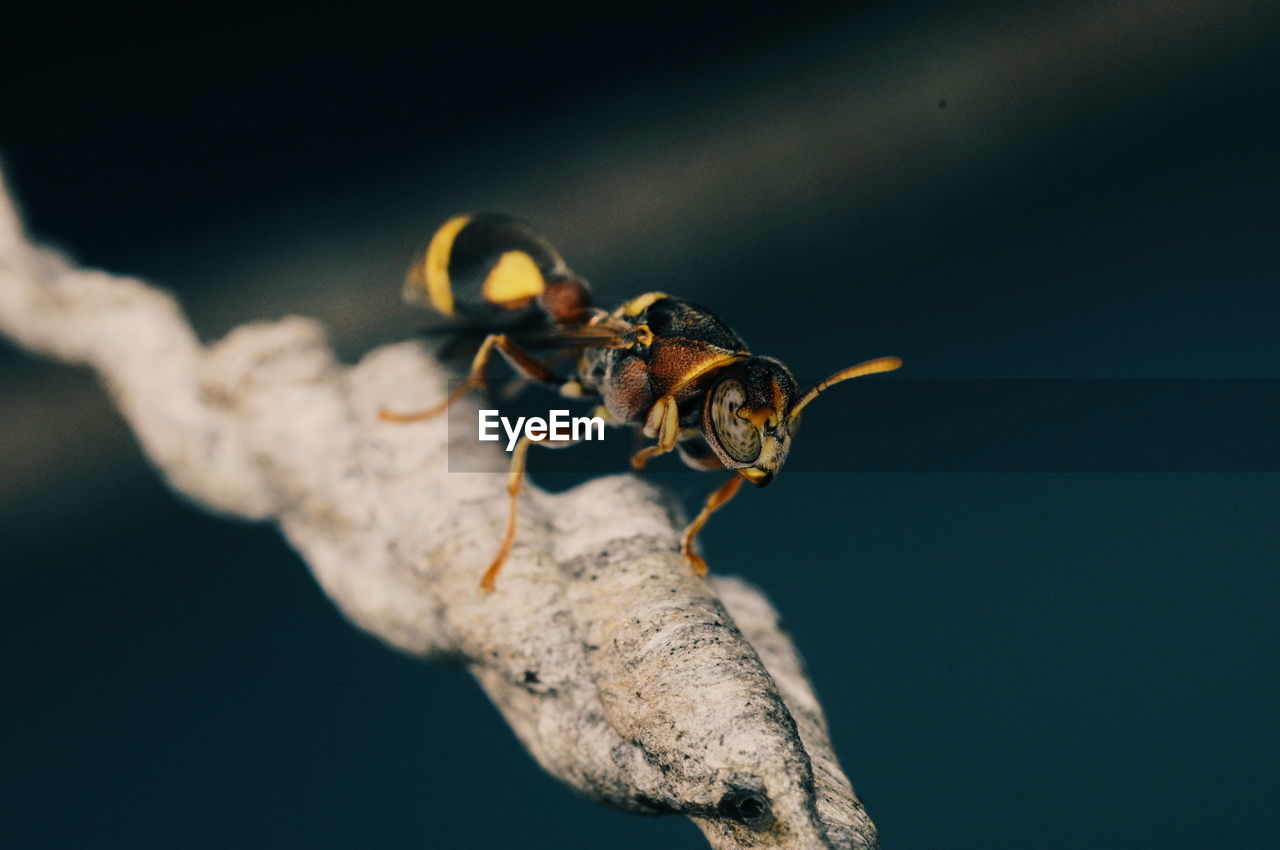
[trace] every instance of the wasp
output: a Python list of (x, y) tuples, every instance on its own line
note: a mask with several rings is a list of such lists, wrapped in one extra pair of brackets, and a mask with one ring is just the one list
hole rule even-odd
[[(564, 397), (596, 399), (596, 413), (609, 424), (633, 426), (654, 442), (635, 453), (630, 462), (638, 470), (654, 457), (674, 451), (695, 470), (728, 470), (734, 474), (708, 496), (700, 512), (682, 533), (682, 552), (696, 574), (705, 575), (708, 565), (694, 549), (694, 539), (713, 513), (733, 498), (745, 480), (761, 488), (773, 479), (785, 461), (803, 409), (831, 386), (856, 377), (895, 370), (902, 364), (897, 357), (880, 357), (841, 370), (803, 390), (790, 370), (778, 359), (752, 354), (740, 336), (710, 310), (663, 292), (649, 292), (626, 301), (611, 312), (593, 306), (587, 282), (572, 272), (553, 246), (525, 222), (503, 214), (458, 215), (443, 223), (407, 273), (404, 295), (407, 301), (426, 305), (471, 332), (485, 334), (465, 380), (437, 406), (413, 413), (380, 412), (381, 420), (401, 424), (434, 418), (469, 391), (485, 388), (495, 351), (524, 379), (555, 387)], [(508, 484), (509, 508), (505, 537), (480, 586), (490, 592), (515, 539), (517, 506), (530, 440), (526, 435), (513, 448)], [(566, 357), (576, 362), (566, 375), (555, 364)]]

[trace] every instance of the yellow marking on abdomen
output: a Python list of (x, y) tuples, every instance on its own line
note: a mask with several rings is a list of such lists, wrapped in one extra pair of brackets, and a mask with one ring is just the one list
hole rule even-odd
[(482, 288), (482, 296), (491, 303), (501, 305), (517, 302), (524, 302), (541, 294), (547, 286), (541, 272), (531, 257), (522, 251), (508, 251), (501, 256), (484, 281)]
[(472, 219), (468, 214), (449, 219), (436, 232), (419, 262), (411, 268), (406, 281), (405, 298), (411, 301), (421, 301), (424, 297), (441, 315), (454, 316), (454, 301), (448, 271), (449, 260), (454, 242), (458, 234)]

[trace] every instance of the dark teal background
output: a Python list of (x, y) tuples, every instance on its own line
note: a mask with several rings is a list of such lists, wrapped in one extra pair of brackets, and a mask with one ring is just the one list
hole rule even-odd
[[(345, 357), (411, 334), (422, 317), (396, 305), (401, 269), (437, 220), (471, 205), (531, 216), (608, 301), (658, 287), (710, 304), (758, 350), (813, 376), (883, 353), (905, 358), (904, 378), (1280, 378), (1276, 15), (1266, 4), (1005, 4), (957, 10), (883, 3), (760, 15), (710, 10), (593, 15), (476, 6), (410, 15), (363, 6), (339, 13), (47, 7), (17, 14), (0, 51), (5, 87), (0, 153), (34, 231), (89, 263), (173, 287), (210, 340), (240, 322), (299, 310), (324, 317)], [(1275, 474), (874, 474), (843, 471), (842, 456), (886, 422), (853, 383), (814, 404), (786, 471), (765, 491), (744, 493), (702, 536), (712, 569), (756, 581), (784, 614), (825, 704), (838, 752), (890, 848), (1271, 847), (1280, 828), (1275, 800), (1280, 482)], [(160, 485), (90, 375), (0, 350), (0, 653), (6, 676), (0, 739), (0, 843), (13, 848), (413, 847), (698, 848), (705, 842), (684, 819), (637, 819), (586, 803), (539, 771), (465, 673), (399, 656), (345, 624), (274, 529), (210, 517)], [(764, 151), (686, 204), (671, 195), (746, 150)], [(717, 478), (671, 474), (675, 463), (653, 467), (693, 503)], [(556, 452), (533, 455), (534, 480), (560, 488)], [(1010, 428), (1005, 409), (966, 411), (965, 427)], [(324, 289), (280, 271), (330, 266)], [(845, 111), (866, 117), (866, 133), (836, 134)], [(615, 184), (584, 208), (574, 192)], [(863, 143), (889, 155), (854, 159)], [(945, 418), (919, 432), (947, 435)], [(1177, 446), (1181, 421), (1161, 434)]]

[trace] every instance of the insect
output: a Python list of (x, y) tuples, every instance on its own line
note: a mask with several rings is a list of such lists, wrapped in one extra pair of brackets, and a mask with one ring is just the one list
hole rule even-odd
[[(846, 368), (804, 390), (780, 360), (751, 354), (743, 340), (709, 310), (659, 291), (629, 299), (611, 312), (592, 306), (587, 283), (573, 274), (553, 246), (523, 221), (499, 214), (459, 215), (443, 223), (409, 271), (405, 289), (406, 301), (423, 303), (467, 328), (486, 332), (466, 378), (440, 405), (410, 414), (381, 410), (380, 419), (400, 424), (435, 418), (470, 390), (484, 388), (495, 350), (523, 378), (555, 387), (566, 397), (598, 400), (597, 414), (610, 424), (633, 426), (655, 441), (632, 455), (632, 465), (639, 470), (652, 458), (675, 450), (695, 470), (731, 470), (733, 475), (709, 495), (699, 513), (683, 532), (682, 553), (697, 574), (706, 574), (707, 564), (693, 549), (694, 540), (711, 515), (731, 499), (746, 480), (759, 487), (767, 485), (782, 467), (804, 408), (831, 386), (851, 378), (899, 369), (901, 360), (883, 356)], [(530, 440), (525, 436), (514, 446), (508, 482), (509, 508), (506, 534), (480, 585), (490, 591), (515, 539), (517, 506)], [(577, 358), (570, 374), (562, 375), (551, 361), (568, 356)]]

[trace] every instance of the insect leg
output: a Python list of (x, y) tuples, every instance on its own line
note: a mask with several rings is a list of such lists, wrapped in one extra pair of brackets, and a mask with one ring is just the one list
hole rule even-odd
[(713, 513), (729, 501), (738, 491), (743, 481), (742, 477), (736, 474), (708, 496), (702, 510), (684, 531), (682, 541), (682, 552), (697, 575), (706, 575), (707, 565), (704, 559), (692, 550), (694, 539)]
[(662, 396), (650, 410), (644, 430), (645, 435), (657, 437), (657, 443), (640, 450), (630, 459), (635, 470), (642, 469), (652, 457), (672, 451), (676, 447), (679, 430), (678, 412), (676, 399), (672, 396)]
[[(494, 591), (496, 578), (513, 544), (516, 531), (517, 498), (522, 488), (526, 467), (527, 451), (532, 444), (552, 449), (561, 449), (580, 444), (582, 439), (553, 440), (547, 439), (535, 441), (524, 435), (517, 443), (513, 450), (508, 483), (508, 492), (510, 500), (508, 525), (500, 551), (486, 572), (480, 584), (485, 591)], [(592, 414), (603, 418), (607, 422), (613, 421), (605, 407), (599, 405)]]
[(482, 578), (481, 588), (488, 593), (494, 590), (497, 576), (512, 547), (516, 532), (517, 506), (517, 498), (522, 488), (525, 472), (527, 452), (532, 441), (525, 435), (519, 441), (513, 450), (508, 482), (509, 505), (508, 524), (502, 544), (496, 556)]
[(562, 384), (562, 379), (549, 364), (535, 357), (514, 343), (505, 335), (499, 335), (495, 344), (496, 348), (510, 366), (522, 377), (536, 382), (558, 386)]
[[(527, 388), (530, 383), (549, 383), (529, 376), (519, 370), (518, 374), (502, 388), (498, 395), (499, 400), (506, 402), (511, 401)], [(574, 353), (570, 351), (560, 351), (544, 359), (542, 363), (548, 370), (562, 365)], [(565, 392), (565, 385), (560, 385), (560, 379), (556, 379), (555, 383), (563, 396), (575, 399), (583, 394), (579, 391), (577, 395)], [(577, 384), (577, 380), (571, 380), (569, 384)]]
[(473, 361), (467, 378), (440, 403), (425, 410), (402, 414), (383, 409), (378, 416), (383, 421), (402, 424), (428, 420), (442, 413), (452, 404), (473, 389), (482, 388), (486, 385), (488, 368), (492, 358), (492, 352), (496, 349), (519, 374), (536, 381), (557, 384), (561, 381), (551, 368), (511, 342), (504, 334), (493, 334), (485, 338)]
[(386, 422), (402, 424), (428, 420), (442, 413), (452, 404), (474, 388), (484, 386), (493, 349), (503, 337), (498, 334), (492, 334), (485, 338), (474, 358), (467, 378), (441, 402), (424, 410), (402, 414), (383, 409), (379, 413), (379, 419)]
[(485, 591), (491, 591), (495, 589), (496, 578), (513, 544), (516, 532), (517, 498), (522, 489), (526, 468), (527, 453), (530, 446), (535, 443), (548, 448), (565, 448), (578, 444), (582, 440), (544, 441), (533, 441), (525, 435), (518, 442), (513, 451), (508, 483), (509, 505), (508, 525), (501, 548), (482, 579), (481, 586)]

